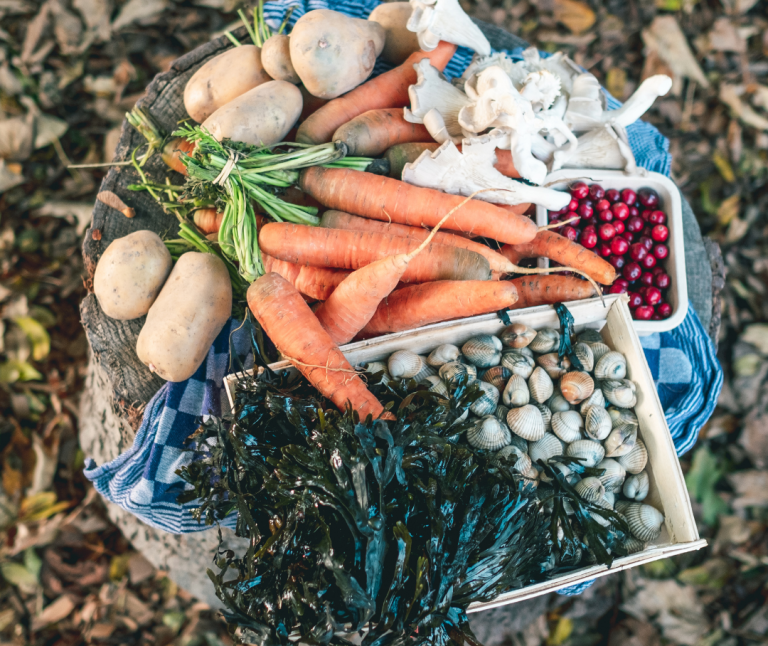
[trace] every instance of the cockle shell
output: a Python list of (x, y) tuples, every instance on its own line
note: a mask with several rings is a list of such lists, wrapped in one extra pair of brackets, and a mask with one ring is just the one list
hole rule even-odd
[(566, 411), (571, 410), (571, 406), (565, 399), (559, 391), (558, 389), (548, 401), (547, 405), (553, 413)]
[(513, 373), (518, 375), (527, 380), (532, 373), (534, 368), (534, 360), (530, 357), (517, 350), (512, 350), (503, 353), (501, 360), (501, 365), (507, 368)]
[(575, 356), (581, 363), (584, 371), (591, 372), (594, 367), (594, 356), (590, 347), (584, 343), (576, 343), (573, 348)]
[(422, 367), (420, 371), (412, 378), (418, 382), (421, 382), (429, 376), (437, 375), (437, 369), (426, 362), (427, 357), (421, 356), (422, 362)]
[(502, 404), (498, 404), (496, 408), (494, 415), (500, 420), (506, 423), (506, 417), (510, 409)]
[(552, 411), (544, 404), (539, 404), (537, 401), (532, 404), (539, 410), (542, 415), (546, 430), (550, 430), (551, 428)]
[(631, 475), (625, 480), (623, 487), (623, 492), (626, 497), (633, 500), (640, 501), (644, 500), (647, 496), (649, 492), (649, 477), (647, 471), (641, 471), (640, 473)]
[(505, 446), (496, 452), (491, 462), (492, 464), (497, 465), (501, 463), (505, 460), (514, 464), (522, 455), (526, 455), (527, 452), (512, 444)]
[(470, 411), (480, 417), (484, 417), (488, 415), (493, 415), (497, 407), (500, 395), (499, 391), (494, 385), (478, 380), (477, 384), (482, 391), (482, 395), (470, 405)]
[(535, 480), (538, 476), (538, 470), (533, 466), (530, 456), (524, 451), (522, 451), (513, 445), (509, 445), (497, 452), (493, 459), (493, 463), (498, 464), (503, 460), (512, 463), (512, 468), (525, 478), (531, 480)]
[(444, 381), (438, 375), (430, 375), (420, 382), (428, 387), (429, 391), (436, 393), (445, 397), (449, 397), (449, 391)]
[(549, 353), (559, 345), (560, 339), (560, 335), (557, 330), (550, 328), (543, 328), (538, 330), (536, 336), (528, 345), (531, 350), (538, 353)]
[(536, 336), (536, 331), (521, 323), (515, 323), (504, 328), (499, 336), (504, 346), (512, 348), (522, 348), (528, 346)]
[(633, 536), (641, 541), (648, 542), (656, 540), (659, 536), (661, 532), (661, 528), (664, 522), (664, 515), (654, 507), (650, 505), (633, 502), (628, 504), (622, 513), (625, 517), (630, 530)]
[(523, 406), (529, 403), (530, 399), (530, 394), (528, 386), (525, 379), (515, 374), (509, 380), (503, 391), (502, 398), (504, 405), (511, 407), (516, 407)]
[(601, 441), (606, 439), (612, 430), (611, 419), (606, 409), (600, 406), (593, 406), (588, 409), (585, 419), (585, 431), (588, 436), (595, 440)]
[[(566, 481), (570, 484), (575, 484), (579, 479), (578, 474), (575, 474), (567, 465), (560, 463), (554, 463), (550, 465), (555, 471), (562, 473)], [(551, 478), (544, 472), (542, 472), (540, 477), (545, 482), (550, 482)]]
[(626, 378), (627, 366), (627, 361), (622, 353), (615, 351), (609, 351), (600, 358), (596, 363), (594, 369), (595, 377), (600, 380), (609, 379), (613, 379), (617, 380)]
[(639, 424), (637, 417), (633, 410), (612, 406), (607, 408), (610, 416), (611, 416), (613, 428), (617, 428), (620, 424), (626, 424), (634, 426), (638, 426)]
[(614, 510), (620, 514), (624, 515), (627, 508), (628, 508), (632, 501), (620, 499), (615, 502)]
[(546, 372), (539, 365), (533, 371), (528, 381), (528, 387), (532, 398), (537, 402), (541, 404), (545, 402), (553, 395), (554, 387), (552, 380)]
[(480, 378), (484, 382), (492, 384), (500, 391), (502, 391), (513, 374), (508, 368), (499, 365), (489, 368), (483, 372)]
[(580, 404), (579, 410), (582, 415), (586, 415), (588, 408), (592, 406), (598, 406), (605, 407), (605, 399), (601, 389), (599, 388), (595, 388), (594, 392), (586, 399)]
[(422, 358), (418, 355), (408, 350), (399, 350), (392, 354), (388, 360), (388, 366), (389, 372), (393, 378), (397, 379), (404, 378), (411, 378), (418, 374), (423, 366)]
[(601, 382), (601, 388), (606, 399), (612, 404), (621, 408), (632, 408), (637, 404), (636, 387), (632, 381), (625, 379), (616, 380), (608, 379)]
[(564, 356), (562, 358), (555, 352), (538, 356), (536, 361), (547, 373), (553, 380), (558, 378), (565, 374), (570, 367), (570, 360)]
[(597, 503), (605, 495), (605, 489), (601, 481), (595, 477), (586, 477), (575, 484), (574, 488), (581, 498), (592, 503)]
[(646, 543), (645, 542), (631, 536), (624, 540), (623, 545), (629, 555), (644, 551), (646, 547)]
[(518, 408), (514, 408), (510, 410), (507, 416), (507, 424), (512, 432), (526, 440), (531, 441), (536, 441), (542, 438), (545, 433), (544, 421), (540, 412), (535, 406), (529, 404)]
[(526, 346), (527, 347), (518, 348), (517, 351), (522, 354), (532, 359), (536, 358), (533, 352), (530, 348)]
[(602, 445), (594, 440), (582, 439), (569, 444), (566, 450), (566, 455), (575, 458), (582, 458), (580, 465), (587, 467), (595, 467), (605, 457), (605, 452)]
[(434, 349), (427, 357), (427, 363), (430, 365), (438, 368), (446, 363), (457, 361), (460, 355), (460, 350), (457, 346), (450, 344), (443, 344)]
[(599, 331), (594, 329), (588, 328), (579, 333), (576, 338), (578, 342), (584, 343), (590, 345), (596, 343), (602, 343), (603, 339)]
[(386, 363), (377, 361), (375, 362), (371, 362), (364, 364), (366, 372), (372, 375), (378, 373), (382, 373), (381, 383), (385, 384), (389, 383), (392, 379), (388, 368)]
[(594, 382), (591, 376), (585, 372), (574, 371), (564, 374), (560, 379), (559, 387), (564, 398), (571, 404), (578, 404), (592, 395), (594, 391)]
[(493, 366), (498, 365), (501, 359), (502, 343), (500, 339), (492, 335), (484, 334), (469, 339), (462, 347), (462, 352), (465, 358), (472, 364), (481, 368), (487, 368)]
[(616, 497), (616, 492), (606, 490), (602, 500), (597, 503), (608, 509), (613, 509), (615, 503)]
[(523, 453), (516, 462), (513, 467), (529, 484), (533, 484), (537, 479), (539, 475), (538, 470), (533, 466), (531, 458), (528, 454)]
[(580, 414), (576, 411), (572, 410), (554, 413), (553, 412), (551, 425), (554, 433), (558, 438), (567, 444), (574, 442), (582, 438), (582, 430), (584, 427), (584, 422)]
[(535, 442), (529, 442), (528, 454), (535, 464), (539, 459), (546, 463), (554, 457), (564, 455), (564, 447), (561, 441), (554, 435), (546, 432), (542, 438)]
[(478, 421), (477, 424), (467, 431), (467, 441), (474, 447), (479, 449), (495, 451), (510, 444), (510, 432), (495, 416), (489, 415)]
[(626, 470), (618, 461), (609, 458), (605, 458), (597, 466), (598, 469), (603, 469), (604, 473), (598, 477), (603, 484), (607, 492), (615, 492), (620, 491), (626, 477)]
[(469, 376), (468, 383), (472, 383), (476, 378), (476, 369), (474, 366), (461, 363), (457, 361), (453, 361), (442, 365), (439, 369), (439, 376), (448, 383), (452, 383), (460, 374), (465, 374)]
[(648, 457), (646, 446), (641, 439), (637, 438), (634, 446), (627, 454), (618, 457), (619, 463), (631, 474), (639, 474), (645, 467), (647, 463)]
[(597, 342), (595, 343), (591, 343), (590, 347), (593, 353), (594, 361), (597, 362), (603, 356), (607, 353), (611, 351), (611, 348), (603, 342)]
[(638, 427), (627, 424), (622, 424), (613, 429), (604, 442), (607, 457), (617, 458), (630, 452), (635, 445)]

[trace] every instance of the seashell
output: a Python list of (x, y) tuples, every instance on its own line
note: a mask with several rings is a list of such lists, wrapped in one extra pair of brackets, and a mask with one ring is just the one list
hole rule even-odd
[(522, 455), (526, 455), (526, 451), (522, 450), (518, 447), (512, 444), (505, 446), (498, 451), (496, 453), (491, 461), (492, 464), (497, 465), (503, 462), (501, 460), (506, 460), (514, 464)]
[(575, 490), (580, 497), (589, 502), (595, 503), (601, 499), (602, 499), (605, 493), (605, 489), (601, 481), (595, 477), (587, 477), (577, 482), (574, 488)]
[(500, 392), (504, 389), (508, 381), (511, 377), (513, 373), (507, 368), (503, 366), (496, 366), (486, 369), (480, 378), (483, 382), (489, 383), (495, 386)]
[(510, 431), (497, 419), (493, 416), (489, 415), (478, 421), (477, 424), (467, 431), (466, 437), (469, 444), (478, 449), (496, 451), (509, 444), (510, 444)]
[(382, 377), (380, 383), (386, 384), (390, 382), (392, 378), (390, 374), (386, 363), (377, 361), (365, 364), (365, 371), (371, 375), (379, 373), (382, 373)]
[(532, 359), (535, 359), (535, 356), (533, 352), (528, 346), (521, 348), (517, 349), (517, 351), (526, 356)]
[(448, 383), (454, 383), (460, 374), (465, 374), (469, 376), (467, 383), (472, 383), (476, 378), (476, 368), (473, 366), (464, 364), (457, 361), (449, 362), (440, 367), (438, 373), (441, 378)]
[(542, 354), (551, 352), (553, 349), (557, 348), (560, 342), (560, 334), (557, 330), (550, 328), (543, 328), (538, 330), (536, 336), (527, 346), (533, 351)]
[(427, 357), (427, 363), (430, 365), (438, 368), (446, 363), (457, 361), (460, 355), (460, 351), (457, 346), (450, 344), (443, 344), (434, 349)]
[(626, 424), (622, 424), (612, 430), (604, 442), (607, 457), (616, 458), (627, 454), (635, 445), (637, 438), (637, 431), (638, 427)]
[(640, 426), (636, 415), (633, 410), (612, 406), (607, 408), (610, 416), (611, 416), (613, 428), (617, 428), (621, 423), (636, 426)]
[(574, 371), (565, 374), (561, 377), (559, 385), (562, 395), (570, 404), (578, 404), (592, 395), (594, 391), (594, 382), (591, 376), (585, 372)]
[(512, 348), (522, 348), (528, 346), (537, 335), (536, 331), (521, 323), (515, 323), (504, 328), (499, 336), (504, 346)]
[(598, 469), (603, 469), (604, 473), (598, 477), (603, 484), (607, 492), (616, 492), (620, 491), (626, 477), (626, 470), (620, 463), (612, 459), (608, 458), (602, 460), (597, 466)]
[(584, 343), (576, 343), (573, 348), (575, 356), (578, 358), (582, 365), (583, 371), (591, 372), (594, 367), (594, 356), (590, 347)]
[(546, 431), (547, 430), (551, 430), (551, 426), (552, 412), (546, 405), (535, 402), (533, 404), (540, 412), (544, 421)]
[(596, 343), (604, 343), (603, 339), (599, 331), (592, 329), (588, 328), (579, 333), (576, 338), (577, 341), (583, 343), (590, 345)]
[(525, 452), (512, 445), (510, 445), (501, 449), (494, 458), (493, 463), (499, 463), (503, 459), (512, 464), (513, 469), (525, 478), (531, 480), (536, 480), (538, 477), (538, 471), (533, 465), (530, 456)]
[(566, 411), (553, 413), (551, 423), (554, 434), (561, 440), (567, 444), (574, 442), (582, 438), (582, 431), (584, 424), (582, 417), (577, 411), (570, 410)]
[(586, 439), (582, 439), (569, 444), (566, 450), (566, 455), (575, 458), (581, 458), (580, 465), (587, 467), (594, 467), (603, 460), (605, 453), (603, 447), (600, 443), (593, 440)]
[(445, 382), (436, 375), (430, 375), (423, 379), (420, 383), (428, 387), (429, 391), (447, 397), (449, 396), (449, 392)]
[(614, 509), (618, 514), (624, 515), (628, 507), (631, 503), (631, 501), (621, 499), (616, 501)]
[(642, 501), (647, 497), (649, 490), (649, 477), (647, 471), (644, 470), (637, 474), (630, 475), (624, 483), (622, 491), (627, 498), (637, 501)]
[(502, 404), (498, 404), (496, 408), (494, 415), (500, 420), (506, 424), (506, 416), (510, 409)]
[[(523, 452), (527, 453), (528, 449), (528, 444), (527, 440), (526, 440), (514, 433), (511, 433), (511, 445), (515, 446)], [(507, 426), (505, 422), (505, 428)]]
[(602, 500), (598, 502), (599, 505), (604, 507), (604, 508), (612, 510), (615, 504), (616, 497), (616, 493), (612, 491), (606, 491)]
[[(611, 521), (599, 514), (593, 511), (590, 511), (589, 514), (592, 518), (594, 520), (599, 524), (604, 527), (608, 527), (611, 525)], [(596, 501), (596, 504), (600, 505), (600, 501)]]
[(504, 405), (511, 407), (516, 407), (523, 406), (529, 403), (530, 399), (530, 393), (526, 381), (520, 376), (515, 374), (510, 379), (503, 391), (502, 398)]
[(585, 416), (588, 408), (592, 406), (598, 406), (605, 407), (605, 399), (601, 389), (596, 387), (592, 394), (580, 404), (580, 413)]
[(593, 406), (588, 409), (585, 419), (585, 431), (587, 435), (593, 439), (600, 441), (605, 440), (612, 431), (611, 424), (611, 419), (606, 409), (600, 406)]
[(646, 446), (641, 439), (637, 438), (634, 447), (627, 453), (618, 458), (619, 463), (631, 474), (639, 474), (645, 467), (647, 463), (648, 457)]
[(629, 555), (644, 551), (646, 548), (646, 543), (634, 537), (630, 536), (623, 541), (623, 546)]
[(654, 507), (650, 505), (634, 502), (628, 504), (623, 513), (626, 519), (630, 530), (633, 536), (642, 541), (648, 542), (656, 540), (659, 536), (665, 519), (663, 514)]
[(590, 347), (593, 353), (594, 361), (597, 362), (603, 356), (612, 350), (607, 344), (601, 342), (590, 344)]
[(626, 378), (627, 366), (626, 359), (623, 354), (616, 351), (609, 351), (603, 355), (595, 364), (594, 371), (595, 377), (600, 380), (609, 379), (613, 379), (617, 380)]
[(499, 400), (500, 394), (498, 389), (491, 384), (481, 381), (476, 382), (482, 392), (481, 396), (470, 405), (470, 411), (479, 417), (483, 417), (494, 414)]
[(520, 350), (512, 350), (504, 353), (501, 359), (501, 365), (509, 369), (512, 373), (520, 376), (525, 379), (528, 379), (532, 373), (534, 368), (534, 360), (521, 352)]
[(570, 367), (570, 360), (566, 357), (561, 357), (555, 352), (547, 354), (537, 357), (536, 361), (547, 373), (553, 380), (558, 378), (565, 374)]
[(514, 408), (510, 410), (507, 416), (507, 424), (512, 432), (526, 440), (535, 442), (543, 437), (545, 433), (545, 428), (543, 419), (541, 414), (535, 406), (529, 404), (518, 408)]
[(554, 385), (548, 374), (538, 365), (533, 371), (528, 381), (528, 387), (532, 398), (537, 402), (542, 404), (548, 400), (554, 393)]
[(422, 368), (413, 378), (416, 382), (421, 382), (429, 376), (437, 375), (437, 369), (434, 367), (426, 363), (427, 357), (421, 356), (422, 362)]
[(616, 380), (608, 379), (601, 382), (601, 388), (606, 399), (612, 404), (621, 408), (632, 408), (637, 404), (636, 387), (632, 381), (626, 379)]
[(563, 412), (571, 410), (571, 405), (565, 399), (559, 391), (558, 389), (548, 401), (547, 406), (549, 407), (553, 414), (557, 412)]
[(536, 463), (539, 459), (546, 463), (551, 459), (558, 456), (564, 455), (564, 447), (561, 441), (554, 435), (550, 433), (545, 433), (543, 437), (537, 441), (528, 443), (528, 453), (532, 461)]
[(477, 367), (486, 368), (493, 366), (498, 365), (501, 359), (502, 343), (498, 338), (492, 335), (482, 334), (468, 340), (462, 347), (462, 352), (465, 358), (472, 364)]
[[(563, 474), (565, 480), (571, 484), (575, 484), (578, 480), (578, 474), (575, 474), (567, 465), (560, 463), (549, 464), (554, 470), (559, 472)], [(542, 481), (550, 482), (551, 480), (543, 471), (540, 476)]]
[(399, 350), (392, 354), (388, 360), (388, 366), (389, 372), (393, 378), (397, 379), (404, 378), (411, 378), (418, 374), (423, 366), (422, 358), (418, 355), (408, 350)]
[(451, 423), (449, 427), (460, 424), (464, 422), (468, 419), (470, 412), (469, 409), (465, 410), (463, 414), (457, 418)]

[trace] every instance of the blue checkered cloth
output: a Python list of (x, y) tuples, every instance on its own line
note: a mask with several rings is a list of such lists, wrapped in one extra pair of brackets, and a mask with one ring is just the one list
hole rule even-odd
[[(180, 383), (166, 383), (146, 406), (142, 424), (131, 449), (111, 462), (98, 466), (89, 458), (84, 473), (103, 497), (134, 514), (147, 524), (171, 533), (186, 533), (205, 530), (191, 515), (195, 502), (179, 505), (175, 499), (187, 486), (175, 473), (192, 459), (185, 449), (187, 438), (197, 429), (200, 416), (222, 414), (222, 382), (226, 374), (240, 370), (241, 363), (249, 354), (250, 334), (232, 319), (216, 340), (206, 360), (190, 380)], [(700, 429), (713, 412), (722, 384), (723, 375), (715, 354), (715, 349), (694, 310), (690, 308), (682, 325), (673, 331), (643, 337), (642, 342), (666, 415), (678, 454), (684, 453), (694, 445)], [(672, 159), (668, 152), (669, 142), (650, 124), (639, 121), (627, 128), (629, 141), (639, 165), (649, 170), (669, 174)], [(288, 23), (292, 23), (309, 10), (331, 8), (364, 19), (379, 4), (378, 0), (327, 2), (320, 0), (277, 0), (265, 4), (265, 14), (271, 26), (278, 27), (290, 5), (296, 7)], [(472, 51), (460, 48), (445, 70), (448, 76), (460, 76), (472, 58)], [(559, 590), (560, 594), (578, 594), (590, 584), (586, 583)], [(379, 60), (373, 73), (380, 73), (389, 68)], [(521, 58), (522, 48), (508, 53), (515, 58)], [(609, 107), (618, 107), (619, 103), (609, 96)], [(233, 526), (233, 517), (226, 524)]]

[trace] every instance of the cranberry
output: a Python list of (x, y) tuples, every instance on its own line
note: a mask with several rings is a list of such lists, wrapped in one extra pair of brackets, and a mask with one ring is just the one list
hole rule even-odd
[(632, 217), (639, 217), (640, 213), (638, 208), (634, 205), (630, 205), (629, 208), (629, 216)]
[(658, 244), (653, 247), (653, 253), (657, 259), (662, 260), (666, 259), (669, 254), (669, 249), (666, 245)]
[(665, 242), (668, 238), (669, 234), (669, 230), (664, 224), (659, 224), (654, 226), (651, 232), (651, 236), (654, 241), (659, 242)]
[(654, 313), (650, 319), (654, 321), (661, 320), (661, 317), (656, 313)]
[(647, 254), (647, 250), (643, 244), (639, 243), (635, 243), (629, 246), (629, 254), (632, 259), (636, 261), (641, 261)]
[(598, 212), (607, 210), (609, 209), (611, 205), (609, 201), (608, 200), (604, 198), (600, 200), (595, 204), (595, 208)]
[(659, 197), (657, 193), (653, 189), (649, 188), (641, 188), (638, 192), (637, 197), (641, 205), (647, 208), (654, 209), (659, 203)]
[(660, 289), (666, 289), (670, 286), (671, 280), (669, 275), (665, 273), (661, 272), (654, 275), (653, 278), (653, 284)]
[(652, 269), (652, 273), (655, 275), (659, 273), (664, 273), (665, 271), (663, 267), (657, 264), (657, 266)]
[(574, 218), (578, 218), (572, 223), (575, 227), (575, 223), (578, 223), (579, 214), (577, 212), (573, 211), (567, 211), (562, 217), (562, 221), (565, 221), (570, 220)]
[(636, 216), (635, 217), (631, 217), (625, 222), (626, 229), (632, 232), (637, 232), (641, 231), (644, 226), (644, 223), (642, 219)]
[(610, 223), (605, 223), (600, 226), (598, 230), (598, 234), (601, 239), (605, 240), (609, 240), (616, 235), (616, 231), (614, 226)]
[(655, 256), (649, 253), (639, 263), (646, 269), (652, 269), (657, 264), (657, 260)]
[(634, 310), (633, 313), (634, 318), (640, 320), (650, 320), (654, 313), (653, 307), (641, 305)]
[(637, 198), (635, 191), (631, 189), (625, 189), (621, 191), (621, 200), (627, 204), (630, 205), (634, 204)]
[(634, 241), (634, 235), (631, 231), (625, 230), (623, 234), (621, 234), (631, 245)]
[(572, 197), (580, 200), (586, 198), (589, 193), (589, 187), (584, 182), (578, 181), (570, 186), (570, 190)]
[(580, 221), (584, 223), (584, 226), (590, 226), (594, 228), (598, 226), (599, 222), (595, 216), (593, 216), (589, 218), (584, 218)]
[(630, 262), (623, 267), (622, 274), (627, 281), (633, 282), (639, 279), (642, 273), (642, 270), (640, 266), (637, 262)]
[(626, 253), (629, 247), (628, 243), (624, 238), (620, 237), (614, 237), (611, 241), (611, 245), (612, 253), (622, 257)]
[(664, 212), (659, 210), (655, 210), (650, 212), (648, 220), (651, 224), (660, 225), (664, 224), (666, 220), (666, 216)]
[(605, 194), (605, 190), (598, 184), (594, 184), (589, 187), (589, 195), (595, 200), (600, 200), (604, 198)]
[(613, 214), (610, 209), (606, 209), (598, 212), (598, 219), (604, 222), (609, 222), (613, 220)]
[(662, 297), (661, 292), (657, 287), (651, 286), (646, 286), (641, 289), (640, 292), (643, 297), (646, 304), (652, 306), (656, 305), (660, 302)]
[(555, 223), (560, 221), (560, 215), (558, 214), (553, 214), (555, 213), (549, 215), (549, 223)]
[(614, 283), (609, 289), (609, 293), (614, 294), (622, 294), (627, 292), (627, 287), (624, 285), (622, 285)]
[(571, 241), (576, 241), (578, 237), (578, 232), (573, 226), (570, 225), (563, 227), (561, 231), (561, 235), (565, 237)]
[(639, 293), (635, 292), (628, 292), (629, 300), (629, 305), (630, 309), (635, 309), (643, 304), (643, 300)]
[(593, 248), (597, 245), (598, 239), (597, 232), (593, 229), (589, 230), (585, 228), (582, 232), (580, 243), (585, 247), (589, 249)]
[(620, 192), (616, 189), (607, 189), (604, 197), (612, 203), (618, 202), (620, 199)]
[(570, 200), (570, 204), (566, 207), (566, 211), (575, 211), (577, 210), (579, 205), (579, 201), (575, 198)]
[(645, 236), (641, 236), (639, 239), (639, 243), (643, 244), (646, 248), (646, 250), (650, 251), (652, 249), (653, 245), (653, 241), (649, 237)]
[(601, 243), (598, 248), (598, 254), (604, 258), (608, 258), (612, 255), (610, 245), (605, 243)]
[(622, 285), (626, 288), (628, 289), (629, 285), (628, 281), (627, 281), (623, 278), (616, 278), (613, 284), (614, 285)]
[(672, 307), (669, 303), (665, 302), (660, 302), (656, 307), (656, 312), (660, 318), (665, 319), (670, 317), (672, 313)]
[(582, 201), (579, 205), (577, 211), (579, 215), (585, 218), (593, 217), (592, 216), (594, 212), (593, 206), (586, 202), (587, 201)]
[(641, 236), (652, 240), (651, 231), (652, 233), (652, 227), (648, 226), (645, 226), (641, 232)]
[(623, 222), (619, 221), (614, 221), (613, 224), (616, 231), (617, 235), (622, 235), (625, 231), (625, 226)]
[(653, 274), (650, 272), (643, 272), (639, 280), (640, 284), (644, 286), (653, 286)]
[(626, 261), (624, 256), (615, 255), (611, 255), (608, 259), (608, 261), (615, 269), (620, 270), (624, 267)]
[(611, 210), (616, 218), (620, 220), (625, 220), (629, 217), (630, 211), (629, 207), (625, 203), (621, 202), (616, 202), (611, 206)]

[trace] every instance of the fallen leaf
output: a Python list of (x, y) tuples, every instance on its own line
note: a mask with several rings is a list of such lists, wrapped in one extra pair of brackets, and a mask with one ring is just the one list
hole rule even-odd
[(168, 7), (168, 0), (130, 0), (121, 7), (119, 14), (112, 25), (112, 29), (116, 31), (134, 22), (145, 20), (161, 14)]
[(728, 560), (718, 558), (714, 558), (706, 561), (700, 565), (686, 569), (679, 573), (677, 578), (682, 583), (714, 589), (719, 589), (723, 587), (728, 580), (731, 570)]
[(10, 96), (14, 96), (21, 93), (23, 90), (23, 85), (6, 62), (0, 66), (0, 89), (2, 89), (4, 93)]
[(34, 148), (38, 149), (46, 146), (61, 138), (66, 132), (68, 128), (67, 122), (41, 112), (37, 117), (35, 121), (35, 133)]
[(82, 36), (83, 28), (82, 24), (79, 19), (62, 4), (61, 0), (50, 0), (51, 14), (53, 18), (53, 29), (56, 40), (62, 53), (66, 55), (71, 55), (79, 53), (83, 50)]
[(632, 617), (627, 617), (617, 624), (610, 633), (608, 641), (608, 646), (657, 646), (660, 640), (658, 633), (654, 627), (647, 621), (639, 621)]
[(131, 555), (130, 553), (124, 553), (115, 556), (110, 560), (109, 575), (110, 579), (115, 582), (119, 582), (125, 577), (128, 572), (128, 566)]
[(48, 201), (41, 207), (34, 212), (34, 216), (49, 216), (66, 218), (71, 216), (75, 218), (77, 234), (81, 236), (90, 225), (92, 217), (93, 204), (84, 202)]
[(578, 35), (583, 33), (590, 29), (595, 23), (596, 17), (594, 12), (586, 3), (575, 0), (554, 0), (554, 16), (557, 21), (562, 23), (573, 33)]
[(58, 430), (54, 430), (44, 439), (37, 434), (33, 434), (32, 439), (32, 447), (36, 458), (34, 471), (32, 475), (32, 481), (28, 490), (28, 494), (44, 491), (52, 487), (54, 478), (58, 464), (59, 456), (59, 434)]
[(704, 522), (709, 525), (714, 525), (719, 515), (727, 511), (727, 506), (714, 488), (724, 474), (715, 456), (710, 452), (706, 446), (701, 446), (694, 454), (691, 466), (685, 477), (686, 485), (691, 496), (702, 504)]
[(748, 541), (752, 534), (753, 528), (747, 521), (738, 516), (721, 516), (719, 519), (719, 526), (715, 541), (715, 547), (722, 549), (729, 545), (741, 545)]
[(0, 364), (0, 383), (10, 384), (12, 383), (41, 380), (43, 376), (31, 365), (25, 361), (12, 359)]
[(717, 217), (720, 224), (724, 226), (728, 224), (739, 215), (740, 199), (741, 199), (739, 194), (735, 194), (722, 201), (717, 210)]
[(560, 617), (555, 627), (546, 642), (547, 646), (560, 646), (565, 643), (572, 634), (574, 626), (572, 620), (566, 617)]
[(735, 175), (731, 166), (727, 158), (719, 151), (715, 150), (712, 155), (712, 160), (721, 175), (725, 181), (731, 183), (735, 181)]
[(711, 49), (717, 51), (725, 51), (743, 53), (747, 52), (747, 42), (741, 35), (728, 17), (720, 17), (715, 22), (712, 29), (708, 35), (708, 44)]
[(34, 139), (34, 117), (31, 113), (23, 117), (16, 117), (0, 121), (0, 158), (7, 160), (11, 160), (24, 161), (29, 157), (33, 149)]
[(4, 631), (4, 630), (14, 622), (16, 618), (16, 612), (11, 608), (7, 608), (0, 611), (0, 632)]
[(673, 15), (656, 16), (648, 28), (642, 31), (642, 38), (647, 50), (655, 52), (666, 64), (676, 77), (692, 79), (704, 87), (709, 87), (709, 82), (695, 58), (687, 42), (686, 38)]
[(0, 564), (0, 575), (9, 583), (18, 587), (25, 593), (30, 594), (36, 590), (38, 583), (36, 575), (30, 572), (21, 564), (14, 562), (4, 562)]
[(75, 608), (75, 603), (66, 595), (62, 595), (43, 609), (41, 613), (32, 618), (31, 627), (31, 631), (38, 631), (50, 625), (58, 622), (68, 617)]
[(14, 163), (7, 163), (4, 159), (0, 159), (0, 194), (25, 182), (26, 181), (24, 177), (21, 173), (21, 165)]
[(768, 111), (768, 86), (760, 85), (752, 86), (751, 101), (755, 106), (764, 110)]
[(47, 357), (50, 351), (50, 337), (44, 326), (32, 317), (18, 317), (13, 320), (24, 332), (32, 344), (32, 358), (36, 361), (41, 361)]
[(88, 29), (93, 35), (95, 42), (105, 42), (109, 40), (111, 35), (110, 16), (112, 12), (112, 2), (109, 0), (73, 0), (73, 6), (81, 15)]
[(153, 565), (141, 554), (137, 552), (130, 555), (128, 562), (128, 572), (131, 584), (136, 585), (148, 579), (154, 575), (155, 569)]
[(761, 130), (768, 130), (768, 120), (759, 114), (750, 106), (741, 99), (746, 90), (744, 86), (740, 86), (723, 83), (720, 87), (719, 97), (721, 101), (731, 109), (735, 116), (748, 125)]
[(654, 4), (659, 10), (674, 12), (682, 10), (682, 0), (655, 0)]
[(29, 63), (37, 58), (35, 53), (42, 38), (50, 22), (51, 10), (50, 2), (45, 2), (40, 8), (37, 15), (27, 25), (27, 27), (21, 53), (21, 60), (26, 63)]
[(733, 473), (727, 475), (727, 480), (735, 490), (737, 495), (732, 502), (732, 506), (736, 509), (741, 509), (749, 507), (768, 507), (768, 472), (757, 470), (746, 470)]
[(610, 69), (609, 68), (606, 79), (606, 88), (612, 96), (620, 100), (623, 100), (627, 81), (627, 75), (625, 69), (614, 67)]

